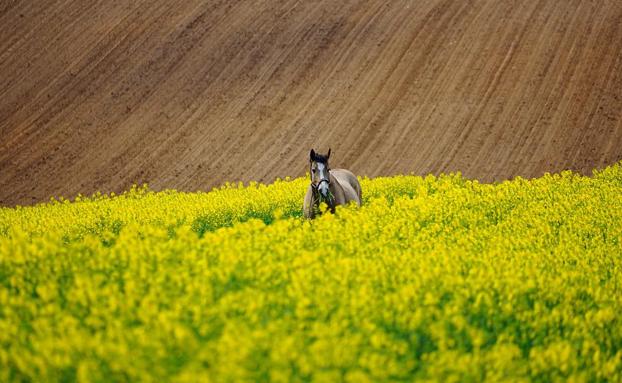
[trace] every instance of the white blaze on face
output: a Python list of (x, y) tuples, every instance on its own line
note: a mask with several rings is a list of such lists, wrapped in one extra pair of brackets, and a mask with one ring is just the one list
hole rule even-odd
[[(324, 163), (317, 162), (317, 173), (318, 181), (325, 179), (329, 180), (329, 176), (327, 168)], [(329, 186), (327, 182), (321, 182), (318, 187), (318, 189), (320, 192), (324, 197), (328, 196), (329, 190)]]

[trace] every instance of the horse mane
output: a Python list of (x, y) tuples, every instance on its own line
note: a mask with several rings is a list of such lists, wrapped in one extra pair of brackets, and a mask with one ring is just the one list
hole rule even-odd
[(328, 162), (328, 155), (323, 155), (316, 153), (315, 154), (313, 160), (316, 162), (327, 164)]

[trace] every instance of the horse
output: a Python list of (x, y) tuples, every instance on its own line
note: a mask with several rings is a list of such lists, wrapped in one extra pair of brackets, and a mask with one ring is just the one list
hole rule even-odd
[(331, 152), (330, 148), (327, 155), (322, 155), (317, 153), (311, 148), (310, 155), (310, 174), (311, 182), (308, 188), (304, 199), (303, 212), (305, 218), (313, 219), (317, 215), (321, 214), (320, 207), (320, 203), (325, 203), (330, 211), (334, 213), (337, 205), (345, 205), (351, 202), (355, 202), (360, 208), (362, 201), (362, 193), (360, 183), (354, 174), (348, 170), (344, 169), (330, 169), (328, 162)]

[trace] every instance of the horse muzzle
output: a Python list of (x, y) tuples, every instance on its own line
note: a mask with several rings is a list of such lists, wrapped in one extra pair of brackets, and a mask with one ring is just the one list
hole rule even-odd
[(329, 195), (330, 189), (330, 181), (327, 179), (323, 179), (316, 185), (316, 190), (319, 191), (322, 196), (326, 197)]

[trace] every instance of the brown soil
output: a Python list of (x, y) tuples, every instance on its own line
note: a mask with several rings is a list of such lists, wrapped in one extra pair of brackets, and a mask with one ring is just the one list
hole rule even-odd
[(490, 181), (571, 169), (586, 173), (622, 159), (622, 4), (621, 0), (513, 1), (486, 0), (356, 1), (165, 1), (7, 0), (0, 3), (0, 205), (28, 204), (59, 196), (126, 190), (133, 183), (148, 182), (153, 189), (206, 190), (227, 181), (271, 181), (278, 177), (304, 175), (310, 148), (333, 151), (331, 166), (348, 167), (357, 174), (372, 176), (411, 172), (418, 174), (460, 171), (467, 177)]

